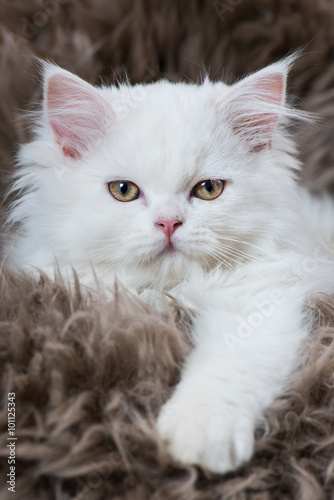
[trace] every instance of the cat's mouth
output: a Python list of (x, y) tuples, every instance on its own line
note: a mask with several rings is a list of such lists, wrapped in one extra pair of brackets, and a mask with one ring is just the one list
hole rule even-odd
[(179, 249), (176, 246), (173, 242), (169, 240), (165, 245), (163, 249), (160, 251), (158, 256), (161, 257), (165, 258), (168, 256), (175, 256), (175, 255), (180, 253)]
[(174, 254), (178, 251), (175, 245), (172, 241), (168, 241), (168, 243), (166, 245), (164, 250), (163, 251), (164, 254)]

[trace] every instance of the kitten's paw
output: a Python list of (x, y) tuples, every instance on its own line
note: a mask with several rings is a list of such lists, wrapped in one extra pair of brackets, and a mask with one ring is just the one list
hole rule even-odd
[(158, 421), (158, 430), (161, 437), (167, 442), (170, 453), (176, 459), (186, 464), (199, 465), (216, 473), (223, 473), (233, 469), (251, 457), (253, 449), (255, 420), (248, 415), (242, 413), (241, 409), (223, 402), (218, 405), (199, 400), (195, 403), (182, 401), (175, 395), (162, 408)]

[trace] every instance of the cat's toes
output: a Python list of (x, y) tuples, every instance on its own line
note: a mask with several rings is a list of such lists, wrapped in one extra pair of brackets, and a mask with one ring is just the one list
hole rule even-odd
[(219, 408), (209, 408), (201, 405), (189, 407), (171, 398), (162, 409), (158, 421), (158, 430), (160, 435), (167, 443), (169, 451), (174, 458), (186, 464), (199, 465), (216, 473), (223, 473), (233, 469), (251, 457), (254, 443), (254, 421), (245, 415), (239, 416), (235, 408), (230, 408), (224, 405)]

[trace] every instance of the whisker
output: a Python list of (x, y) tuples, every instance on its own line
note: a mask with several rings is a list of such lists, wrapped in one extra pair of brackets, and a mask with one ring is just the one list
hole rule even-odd
[[(232, 247), (224, 244), (222, 243), (211, 243), (211, 248), (217, 252), (218, 254), (222, 252), (223, 250), (229, 253), (230, 255), (234, 257), (235, 261), (241, 264), (244, 263), (244, 259), (251, 260), (255, 260), (259, 262), (263, 262), (261, 258), (253, 254), (249, 253), (247, 253), (237, 248)], [(243, 259), (243, 260), (236, 261), (236, 257), (239, 257)]]
[[(235, 270), (237, 268), (229, 261), (232, 260), (221, 251), (217, 252), (218, 251), (214, 251), (215, 249), (207, 243), (205, 243), (206, 248), (206, 252), (211, 256), (217, 260), (218, 262), (222, 263), (231, 270)], [(238, 261), (237, 264), (239, 264)]]
[(271, 255), (271, 253), (267, 250), (260, 246), (253, 243), (248, 242), (240, 239), (229, 237), (231, 236), (225, 236), (224, 234), (224, 240), (233, 242), (238, 243), (243, 245), (247, 245), (249, 247), (253, 248), (263, 254)]

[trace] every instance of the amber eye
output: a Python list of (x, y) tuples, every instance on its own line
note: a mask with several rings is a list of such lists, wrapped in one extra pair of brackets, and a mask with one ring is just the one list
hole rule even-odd
[(220, 196), (224, 189), (225, 181), (221, 180), (204, 180), (195, 185), (192, 191), (192, 193), (194, 196), (203, 200), (212, 200)]
[(119, 181), (113, 181), (108, 184), (108, 188), (110, 192), (115, 199), (119, 201), (125, 202), (129, 202), (134, 200), (138, 198), (140, 194), (140, 191), (137, 185), (130, 181), (121, 180)]

